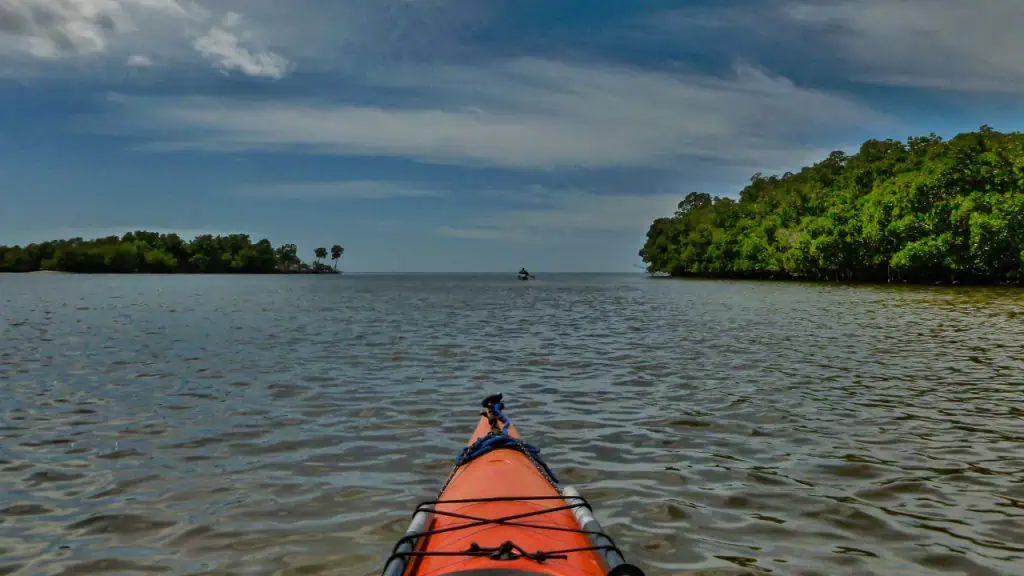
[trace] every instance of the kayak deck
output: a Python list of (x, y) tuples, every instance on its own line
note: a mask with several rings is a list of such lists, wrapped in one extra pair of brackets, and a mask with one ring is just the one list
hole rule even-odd
[[(536, 449), (522, 443), (520, 433), (501, 413), (501, 395), (494, 395), (484, 401), (485, 409), (460, 460), (442, 488), (438, 499), (418, 505), (410, 529), (397, 544), (385, 567), (385, 576), (540, 576), (643, 576), (643, 571), (624, 562), (621, 553), (590, 513), (589, 505), (573, 487), (558, 488), (555, 476), (536, 455)], [(499, 418), (506, 424), (503, 430), (496, 424)], [(401, 567), (392, 566), (393, 561), (401, 562)]]
[[(528, 456), (516, 450), (498, 449), (482, 456), (457, 469), (443, 490), (440, 502), (431, 503), (436, 517), (430, 528), (435, 534), (425, 537), (419, 548), (433, 553), (464, 552), (475, 544), (482, 550), (497, 551), (507, 541), (520, 549), (514, 552), (530, 554), (547, 550), (584, 549), (592, 546), (585, 534), (580, 534), (576, 519), (562, 496)], [(520, 570), (530, 574), (585, 575), (605, 575), (600, 558), (594, 551), (581, 554), (584, 558), (546, 558), (542, 564), (524, 557), (513, 560), (493, 560), (488, 557), (426, 556), (412, 565), (414, 575), (450, 574), (452, 570), (465, 570), (500, 567), (507, 570)], [(470, 443), (489, 434), (490, 428), (487, 418), (481, 417)], [(516, 429), (511, 427), (508, 434), (514, 438), (521, 437)]]

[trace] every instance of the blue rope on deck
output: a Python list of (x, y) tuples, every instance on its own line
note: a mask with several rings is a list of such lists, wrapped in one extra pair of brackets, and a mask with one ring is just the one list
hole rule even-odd
[(463, 449), (456, 461), (456, 466), (461, 466), (487, 453), (500, 448), (508, 448), (522, 451), (542, 468), (555, 484), (560, 483), (554, 473), (539, 456), (540, 449), (510, 436), (508, 431), (511, 424), (508, 418), (502, 412), (504, 405), (500, 400), (490, 405), (490, 411), (499, 418), (503, 425), (500, 431), (480, 438), (472, 444)]

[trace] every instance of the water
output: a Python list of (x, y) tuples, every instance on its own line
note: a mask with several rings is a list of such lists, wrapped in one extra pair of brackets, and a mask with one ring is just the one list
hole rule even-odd
[(717, 567), (769, 570), (776, 574), (1024, 574), (1024, 291), (649, 280), (639, 276), (551, 276), (527, 283), (503, 276), (197, 277), (2, 275), (0, 279), (0, 573), (376, 574), (416, 503), (434, 496), (475, 423), (481, 397), (503, 391), (509, 415), (566, 483), (578, 484), (629, 558), (653, 576)]

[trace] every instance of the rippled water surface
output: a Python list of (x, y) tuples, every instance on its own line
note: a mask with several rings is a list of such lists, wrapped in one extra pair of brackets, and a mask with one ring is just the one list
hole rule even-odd
[(481, 397), (503, 391), (509, 415), (565, 483), (578, 484), (629, 558), (653, 576), (714, 567), (744, 567), (780, 574), (1024, 574), (1024, 294), (1020, 291), (652, 280), (639, 276), (549, 276), (530, 283), (501, 276), (196, 277), (0, 275), (0, 574), (146, 573), (193, 574), (376, 574), (416, 503), (434, 497), (475, 423)]

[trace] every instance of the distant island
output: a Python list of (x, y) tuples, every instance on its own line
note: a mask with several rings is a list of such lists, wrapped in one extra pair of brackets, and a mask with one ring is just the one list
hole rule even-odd
[(755, 174), (736, 200), (692, 192), (681, 201), (674, 216), (655, 219), (639, 254), (651, 275), (879, 282), (990, 284), (1019, 283), (1024, 273), (1024, 133), (1001, 133), (983, 125), (978, 131), (960, 134), (947, 142), (935, 135), (908, 138), (908, 142), (869, 140), (851, 157), (837, 150), (816, 165), (780, 177)]
[(24, 247), (0, 245), (0, 272), (24, 272), (47, 271), (81, 273), (126, 273), (261, 274), (338, 274), (337, 263), (344, 253), (344, 247), (334, 244), (329, 253), (334, 263), (333, 267), (323, 262), (328, 256), (327, 248), (316, 247), (312, 266), (298, 258), (296, 244), (283, 244), (275, 249), (267, 238), (252, 244), (248, 234), (200, 235), (187, 242), (176, 234), (162, 234), (145, 231), (133, 231), (123, 235), (86, 240), (75, 238), (30, 244)]

